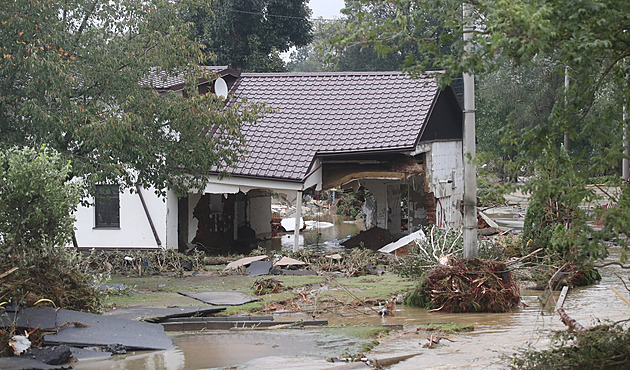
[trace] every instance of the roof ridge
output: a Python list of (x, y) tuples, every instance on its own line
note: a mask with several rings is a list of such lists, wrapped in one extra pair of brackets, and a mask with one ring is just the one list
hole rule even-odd
[(244, 72), (240, 75), (243, 77), (301, 77), (310, 76), (314, 77), (327, 76), (349, 76), (390, 75), (409, 75), (409, 73), (401, 71), (344, 71), (342, 72), (247, 72), (249, 73)]

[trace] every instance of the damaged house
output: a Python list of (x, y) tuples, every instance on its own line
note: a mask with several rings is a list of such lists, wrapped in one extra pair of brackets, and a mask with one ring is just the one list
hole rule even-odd
[[(208, 173), (209, 182), (204, 191), (179, 198), (170, 190), (164, 198), (160, 198), (150, 189), (119, 193), (116, 187), (102, 187), (99, 191), (102, 195), (94, 205), (77, 210), (76, 235), (79, 248), (181, 248), (192, 243), (199, 243), (209, 249), (222, 248), (238, 240), (269, 237), (271, 233), (271, 195), (278, 194), (301, 205), (302, 192), (361, 186), (370, 191), (372, 197), (366, 206), (366, 226), (387, 229), (395, 235), (413, 232), (426, 225), (460, 226), (463, 188), (462, 110), (451, 87), (440, 91), (432, 73), (413, 79), (399, 72), (281, 73), (242, 73), (226, 68), (216, 68), (217, 80), (199, 82), (201, 91), (226, 96), (228, 101), (245, 97), (273, 109), (256, 124), (246, 124), (241, 128), (246, 139), (247, 151), (236, 168), (228, 170), (228, 176), (220, 178), (218, 174)], [(155, 85), (162, 92), (181, 92), (183, 81), (170, 78)]]

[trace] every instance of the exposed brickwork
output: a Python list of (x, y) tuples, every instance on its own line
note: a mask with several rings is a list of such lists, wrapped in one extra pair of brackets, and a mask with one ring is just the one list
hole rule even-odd
[(429, 227), (432, 226), (436, 225), (437, 221), (436, 213), (437, 203), (436, 205), (436, 200), (433, 193), (428, 193), (428, 191), (425, 195), (427, 215), (427, 222)]

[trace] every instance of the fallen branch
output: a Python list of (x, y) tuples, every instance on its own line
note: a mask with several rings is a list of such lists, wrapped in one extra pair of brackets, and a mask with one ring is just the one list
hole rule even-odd
[(568, 316), (564, 310), (561, 307), (557, 309), (557, 311), (560, 316), (562, 322), (569, 327), (569, 329), (581, 331), (585, 331), (586, 329), (578, 322), (574, 319)]
[(9, 270), (8, 270), (0, 275), (0, 279), (5, 277), (19, 269), (18, 267), (14, 267)]
[(612, 265), (617, 265), (623, 269), (630, 269), (630, 266), (626, 265), (624, 265), (620, 262), (610, 262), (599, 265), (593, 265), (593, 267), (600, 268)]
[(540, 248), (536, 250), (523, 257), (510, 261), (506, 262), (505, 265), (508, 266), (512, 264), (517, 263), (543, 250), (543, 248)]

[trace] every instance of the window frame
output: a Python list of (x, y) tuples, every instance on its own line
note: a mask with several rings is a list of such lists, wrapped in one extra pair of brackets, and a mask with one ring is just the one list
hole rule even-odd
[(94, 229), (120, 229), (120, 189), (119, 185), (106, 185), (96, 185), (96, 194), (94, 200)]

